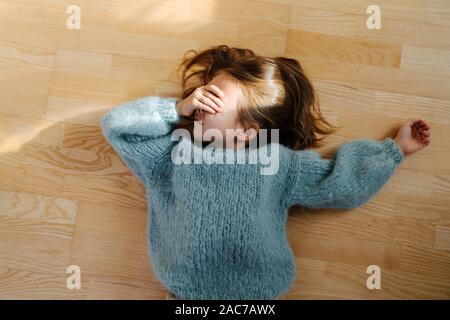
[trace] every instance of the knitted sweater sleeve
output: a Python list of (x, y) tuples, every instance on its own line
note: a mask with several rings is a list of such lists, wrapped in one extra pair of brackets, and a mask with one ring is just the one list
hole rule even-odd
[(293, 177), (291, 195), (289, 199), (290, 206), (295, 204), (309, 208), (328, 208), (349, 209), (358, 207), (365, 203), (378, 192), (391, 176), (396, 168), (404, 158), (403, 152), (391, 137), (381, 141), (358, 139), (340, 145), (332, 159), (324, 159), (315, 150), (295, 151), (293, 158)]
[(161, 155), (165, 153), (171, 145), (170, 130), (170, 123), (180, 119), (175, 107), (180, 98), (169, 97), (150, 96), (136, 100), (124, 103), (112, 109), (101, 118), (101, 125), (102, 131), (107, 140), (119, 154), (141, 181), (144, 182), (147, 174), (156, 166)]

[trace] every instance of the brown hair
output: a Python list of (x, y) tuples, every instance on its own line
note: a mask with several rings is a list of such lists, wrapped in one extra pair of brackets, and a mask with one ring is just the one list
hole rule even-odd
[[(277, 57), (273, 58), (257, 55), (252, 50), (218, 45), (202, 51), (198, 53), (194, 50), (190, 50), (185, 53), (179, 66), (177, 72), (181, 70), (182, 86), (183, 90), (182, 99), (188, 97), (196, 88), (206, 85), (217, 75), (221, 72), (225, 72), (236, 80), (243, 93), (243, 100), (238, 102), (238, 120), (245, 128), (256, 127), (262, 129), (279, 129), (279, 143), (296, 150), (300, 150), (318, 146), (326, 136), (338, 130), (325, 120), (320, 112), (318, 100), (314, 88), (297, 60), (284, 57)], [(173, 128), (193, 128), (193, 117), (182, 117), (181, 121), (175, 124)], [(268, 137), (270, 142), (270, 130), (268, 130)], [(318, 134), (324, 135), (319, 138)]]

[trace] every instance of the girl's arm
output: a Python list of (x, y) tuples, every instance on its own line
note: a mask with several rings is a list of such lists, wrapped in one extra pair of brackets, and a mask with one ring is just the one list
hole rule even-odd
[(145, 161), (145, 170), (152, 169), (157, 163), (160, 156), (166, 152), (171, 145), (170, 130), (170, 123), (178, 120), (179, 116), (176, 110), (176, 104), (181, 99), (174, 97), (168, 97), (150, 96), (144, 98), (129, 102), (124, 103), (112, 109), (101, 118), (101, 125), (102, 131), (107, 140), (125, 161), (137, 176), (144, 182), (145, 176), (143, 170)]
[(409, 118), (398, 131), (395, 139), (387, 138), (382, 141), (359, 139), (344, 144), (339, 147), (333, 159), (329, 160), (321, 158), (319, 154), (313, 150), (294, 152), (293, 173), (290, 183), (292, 190), (288, 199), (290, 204), (297, 204), (305, 207), (318, 208), (339, 208), (348, 209), (360, 206), (366, 202), (382, 188), (405, 156), (421, 150), (430, 144), (430, 126), (425, 120), (418, 118)]
[(398, 144), (391, 137), (381, 141), (359, 139), (351, 141), (340, 146), (333, 159), (323, 159), (317, 152), (312, 150), (295, 152), (293, 163), (294, 175), (289, 205), (297, 204), (304, 207), (313, 208), (330, 208), (351, 209), (362, 205), (378, 192), (391, 176), (396, 168), (404, 158), (404, 153)]

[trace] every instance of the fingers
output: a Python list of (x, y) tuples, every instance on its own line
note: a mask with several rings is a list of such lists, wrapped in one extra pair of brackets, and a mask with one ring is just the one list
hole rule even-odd
[(193, 102), (196, 108), (215, 114), (217, 112), (221, 112), (224, 106), (224, 102), (217, 96), (224, 96), (223, 92), (215, 85), (207, 85), (197, 89)]
[(430, 130), (431, 128), (429, 124), (425, 121), (421, 119), (420, 119), (414, 123), (414, 126), (418, 133), (418, 135), (417, 139), (423, 146), (427, 146), (430, 142)]
[(414, 117), (407, 120), (404, 125), (403, 129), (409, 128), (411, 134), (411, 138), (416, 141), (417, 144), (422, 148), (430, 144), (431, 139), (430, 136), (430, 131), (431, 127), (428, 122), (418, 117)]
[(429, 124), (424, 120), (423, 119), (414, 117), (415, 118), (410, 118), (406, 123), (407, 125), (412, 126), (413, 126), (418, 129), (422, 128), (424, 130), (428, 130), (431, 128)]
[(212, 91), (219, 97), (223, 98), (224, 96), (224, 94), (222, 90), (216, 86), (214, 85), (208, 85), (210, 86), (206, 86), (207, 89)]
[(214, 85), (207, 85), (204, 87), (205, 91), (205, 96), (207, 96), (211, 101), (215, 103), (212, 107), (215, 107), (216, 110), (220, 112), (225, 107), (224, 102), (220, 99), (224, 97), (224, 93), (221, 89)]
[(426, 143), (427, 145), (430, 141), (430, 133), (429, 129), (424, 130), (421, 134), (421, 137), (423, 142), (428, 142)]
[(192, 102), (195, 108), (209, 112), (215, 115), (216, 111), (208, 105), (194, 97)]
[(419, 123), (422, 128), (424, 128), (424, 130), (428, 130), (431, 129), (430, 125), (425, 121), (424, 120), (420, 120)]
[(430, 136), (430, 131), (431, 127), (425, 120), (418, 118), (412, 118), (407, 121), (406, 125), (413, 129), (412, 131), (414, 136), (419, 139), (419, 140), (424, 141), (425, 138), (429, 138)]
[(430, 136), (430, 130), (431, 128), (429, 124), (425, 121), (421, 119), (415, 123), (415, 127), (419, 133), (422, 138), (422, 139)]
[(224, 106), (224, 104), (222, 100), (213, 94), (207, 91), (205, 91), (204, 94), (205, 99), (208, 99), (208, 105), (209, 105), (215, 109), (216, 111), (220, 112)]

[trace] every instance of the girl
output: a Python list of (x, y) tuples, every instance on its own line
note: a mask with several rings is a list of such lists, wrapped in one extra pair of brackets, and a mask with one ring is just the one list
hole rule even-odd
[[(182, 98), (152, 96), (124, 104), (109, 111), (102, 119), (102, 130), (107, 139), (146, 187), (149, 211), (148, 240), (152, 266), (157, 277), (169, 290), (172, 297), (183, 299), (274, 299), (288, 291), (296, 275), (294, 258), (286, 236), (285, 225), (289, 206), (296, 205), (311, 208), (331, 208), (350, 209), (363, 205), (382, 188), (406, 155), (418, 151), (430, 143), (430, 126), (423, 120), (412, 118), (403, 125), (394, 138), (387, 138), (381, 141), (357, 139), (341, 145), (332, 159), (322, 158), (315, 150), (306, 150), (317, 146), (324, 136), (336, 131), (321, 115), (313, 88), (297, 60), (281, 57), (270, 58), (257, 55), (252, 51), (220, 45), (184, 58), (181, 64), (183, 92)], [(204, 142), (213, 141), (212, 137), (203, 139), (209, 129), (214, 131), (215, 152), (222, 148), (236, 157), (240, 156), (247, 160), (267, 151), (269, 146), (275, 146), (280, 168), (273, 174), (262, 175), (260, 171), (261, 163), (200, 163), (175, 161), (180, 150), (206, 151)], [(179, 138), (172, 134), (184, 129), (187, 134)], [(239, 133), (230, 138), (225, 132), (231, 129)], [(194, 155), (185, 152), (188, 158)]]

